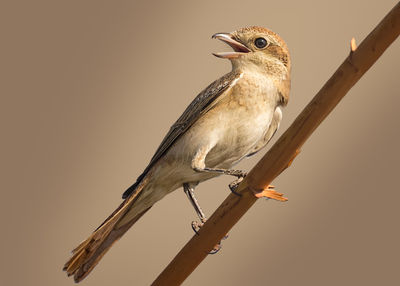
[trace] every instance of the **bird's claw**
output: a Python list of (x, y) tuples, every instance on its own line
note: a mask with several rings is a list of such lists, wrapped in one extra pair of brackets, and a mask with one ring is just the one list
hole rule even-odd
[(232, 193), (238, 196), (242, 196), (243, 195), (237, 192), (236, 191), (238, 186), (241, 182), (242, 180), (243, 182), (244, 177), (239, 177), (238, 179), (234, 181), (229, 184), (229, 187)]
[(202, 222), (192, 221), (191, 226), (196, 235), (199, 235), (198, 230), (199, 232), (199, 230), (203, 225), (204, 223)]
[(218, 253), (222, 247), (221, 242), (220, 242), (216, 245), (215, 245), (213, 249), (209, 252), (207, 253), (211, 255)]
[(254, 194), (257, 198), (261, 198), (264, 197), (268, 199), (274, 199), (279, 201), (284, 202), (288, 200), (287, 198), (283, 197), (283, 194), (278, 192), (274, 189), (275, 187), (271, 185), (268, 186), (268, 187), (260, 191), (258, 190), (253, 190)]
[(207, 254), (211, 254), (211, 255), (215, 254), (220, 251), (221, 247), (222, 249), (222, 245), (221, 241), (223, 240), (226, 240), (229, 236), (229, 234), (226, 234), (221, 240), (220, 242), (215, 245), (214, 248)]
[[(216, 254), (222, 248), (221, 241), (227, 239), (229, 235), (227, 233), (221, 240), (220, 242), (216, 244), (213, 248), (208, 254)], [(192, 221), (191, 225), (193, 230), (197, 236), (198, 235), (199, 235), (198, 231), (199, 231), (202, 226), (203, 226), (205, 221), (203, 222)]]

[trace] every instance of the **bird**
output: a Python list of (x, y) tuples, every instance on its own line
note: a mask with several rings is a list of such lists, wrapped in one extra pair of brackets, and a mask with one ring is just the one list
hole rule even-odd
[[(230, 33), (216, 33), (212, 37), (229, 45), (233, 51), (213, 53), (216, 57), (230, 60), (233, 69), (206, 87), (190, 104), (170, 129), (142, 174), (137, 178), (136, 182), (122, 194), (123, 201), (115, 211), (85, 240), (72, 251), (72, 257), (65, 263), (63, 270), (78, 283), (89, 274), (112, 245), (157, 202), (169, 193), (182, 187), (200, 219), (200, 225), (205, 222), (206, 218), (195, 197), (194, 190), (199, 183), (223, 174), (238, 177), (230, 186), (232, 192), (246, 175), (244, 171), (232, 169), (234, 165), (243, 159), (251, 156), (265, 147), (277, 130), (282, 119), (282, 110), (289, 102), (291, 60), (287, 45), (279, 35), (266, 28), (253, 26), (237, 29)], [(271, 189), (270, 198), (277, 198)]]

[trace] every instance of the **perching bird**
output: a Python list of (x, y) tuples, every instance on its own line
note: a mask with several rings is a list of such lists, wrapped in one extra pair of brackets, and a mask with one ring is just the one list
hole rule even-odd
[(230, 169), (243, 158), (253, 155), (266, 145), (278, 128), (282, 117), (281, 108), (288, 103), (290, 86), (290, 61), (289, 52), (285, 43), (278, 35), (267, 29), (259, 27), (241, 28), (233, 33), (219, 33), (212, 36), (232, 46), (233, 52), (216, 53), (215, 56), (231, 60), (233, 70), (212, 83), (196, 97), (170, 129), (147, 167), (134, 184), (123, 193), (123, 202), (89, 237), (73, 250), (73, 257), (63, 266), (68, 275), (74, 275), (74, 281), (78, 282), (85, 278), (115, 241), (119, 239), (129, 228), (159, 200), (169, 193), (183, 186), (185, 191), (203, 223), (205, 218), (194, 196), (193, 190), (198, 183), (223, 174), (231, 175), (243, 178), (245, 172)]

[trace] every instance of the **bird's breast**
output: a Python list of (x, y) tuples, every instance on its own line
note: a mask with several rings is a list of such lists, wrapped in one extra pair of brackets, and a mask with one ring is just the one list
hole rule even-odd
[(207, 114), (209, 122), (214, 122), (210, 131), (216, 134), (212, 136), (218, 137), (218, 141), (214, 148), (207, 155), (206, 162), (213, 166), (225, 167), (229, 167), (237, 162), (249, 153), (253, 148), (265, 135), (269, 128), (278, 100), (279, 100), (277, 91), (272, 81), (264, 76), (254, 75), (249, 76), (243, 76), (232, 88), (232, 92), (222, 100)]

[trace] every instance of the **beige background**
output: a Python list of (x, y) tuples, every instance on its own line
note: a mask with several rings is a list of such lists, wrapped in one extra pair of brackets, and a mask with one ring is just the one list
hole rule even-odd
[[(230, 70), (230, 64), (211, 55), (215, 51), (228, 50), (224, 45), (209, 38), (214, 33), (254, 24), (269, 27), (286, 39), (292, 53), (293, 64), (291, 101), (285, 111), (280, 135), (348, 54), (350, 38), (354, 35), (359, 43), (398, 1), (339, 0), (335, 1), (176, 1), (172, 2), (98, 1), (11, 1), (0, 6), (1, 52), (1, 119), (1, 232), (0, 285), (74, 285), (61, 270), (70, 250), (86, 237), (120, 202), (120, 195), (140, 174), (170, 126), (199, 91), (212, 81)], [(289, 198), (288, 203), (260, 200), (233, 229), (220, 254), (208, 257), (186, 281), (186, 285), (397, 285), (400, 280), (398, 275), (400, 250), (399, 209), (400, 194), (398, 185), (400, 152), (399, 109), (400, 40), (396, 41), (374, 66), (360, 81), (308, 141), (293, 165), (273, 183)], [(110, 251), (82, 285), (149, 285), (193, 234), (189, 223), (197, 217), (182, 191), (178, 190), (160, 202)], [(197, 190), (198, 198), (209, 215), (228, 194), (227, 184), (232, 179), (221, 177), (202, 184)], [(260, 155), (241, 163), (240, 167), (249, 171)]]

